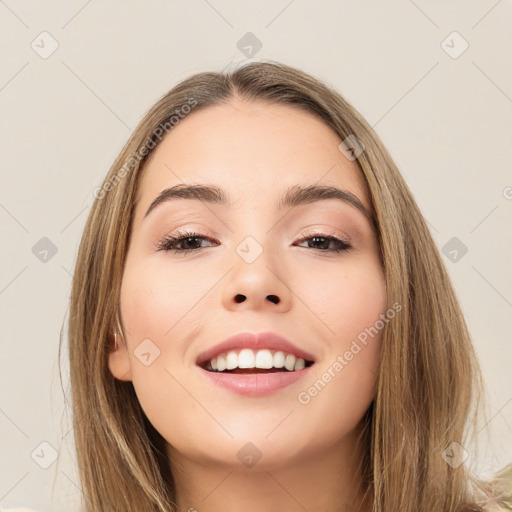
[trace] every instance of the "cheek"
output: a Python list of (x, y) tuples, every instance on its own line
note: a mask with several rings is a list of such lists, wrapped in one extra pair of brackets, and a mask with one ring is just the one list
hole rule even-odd
[[(353, 432), (360, 422), (375, 396), (375, 387), (379, 361), (380, 335), (365, 347), (360, 342), (358, 347), (353, 346), (351, 350), (344, 350), (329, 357), (311, 380), (304, 385), (297, 395), (298, 411), (297, 417), (303, 418), (304, 429), (313, 429), (321, 420), (322, 430), (322, 443), (333, 444)], [(351, 354), (349, 361), (347, 352)]]
[(325, 418), (323, 426), (326, 437), (334, 440), (353, 429), (361, 419), (375, 395), (375, 387), (379, 366), (380, 346), (385, 325), (392, 320), (382, 321), (387, 318), (386, 285), (381, 266), (372, 260), (367, 260), (364, 264), (347, 267), (333, 273), (329, 277), (320, 275), (312, 276), (308, 282), (320, 282), (326, 284), (321, 288), (311, 289), (310, 297), (317, 298), (311, 305), (319, 312), (317, 316), (322, 319), (322, 330), (329, 333), (324, 337), (328, 344), (321, 362), (311, 379), (305, 383), (296, 398), (303, 411), (312, 418)]
[(342, 350), (346, 343), (360, 334), (364, 329), (372, 326), (386, 310), (386, 284), (381, 266), (370, 257), (366, 260), (355, 262), (345, 265), (333, 266), (329, 268), (318, 266), (317, 271), (311, 270), (308, 277), (303, 278), (303, 285), (307, 287), (300, 293), (307, 298), (307, 305), (318, 322), (320, 331), (325, 334), (324, 339), (329, 342), (332, 349)]
[(121, 288), (121, 296), (120, 300), (122, 317), (133, 343), (144, 338), (151, 338), (160, 348), (167, 347), (169, 341), (176, 338), (177, 331), (183, 332), (185, 327), (196, 326), (204, 316), (199, 314), (201, 309), (198, 305), (203, 297), (218, 279), (216, 274), (212, 274), (211, 269), (204, 266), (189, 267), (185, 268), (179, 265), (170, 266), (160, 259), (156, 258), (140, 264), (127, 262)]
[(202, 322), (197, 305), (199, 300), (212, 285), (207, 282), (200, 287), (201, 276), (196, 273), (192, 277), (189, 272), (171, 270), (169, 266), (155, 260), (140, 262), (128, 260), (124, 272), (120, 296), (121, 317), (126, 328), (126, 334), (132, 373), (132, 382), (140, 404), (145, 413), (155, 428), (169, 439), (187, 439), (187, 425), (176, 420), (175, 409), (186, 409), (192, 415), (200, 416), (200, 411), (195, 410), (197, 406), (180, 383), (186, 382), (182, 375), (175, 375), (176, 362), (182, 362), (187, 344), (191, 341), (186, 333), (194, 332), (190, 325), (196, 326)]
[(205, 265), (175, 264), (174, 268), (163, 258), (134, 258), (127, 260), (121, 286), (120, 301), (121, 317), (125, 326), (132, 374), (132, 381), (142, 407), (155, 424), (159, 424), (159, 417), (166, 418), (165, 408), (162, 409), (161, 403), (187, 403), (190, 408), (190, 398), (178, 383), (184, 381), (183, 373), (187, 371), (183, 364), (187, 359), (189, 345), (194, 341), (195, 334), (209, 318), (205, 313), (208, 292), (212, 290), (219, 279), (217, 273), (212, 271), (211, 266)]

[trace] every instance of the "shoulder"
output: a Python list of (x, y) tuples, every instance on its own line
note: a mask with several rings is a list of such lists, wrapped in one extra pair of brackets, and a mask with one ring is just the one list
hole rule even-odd
[(486, 508), (486, 511), (491, 512), (498, 512), (512, 510), (512, 464), (507, 466), (494, 475), (492, 479), (486, 483), (491, 487), (493, 495), (495, 496), (503, 502), (503, 506), (494, 505), (490, 508)]
[(489, 504), (483, 507), (483, 509), (487, 512), (507, 512), (511, 510), (512, 510), (512, 507), (507, 506), (507, 507), (494, 504)]

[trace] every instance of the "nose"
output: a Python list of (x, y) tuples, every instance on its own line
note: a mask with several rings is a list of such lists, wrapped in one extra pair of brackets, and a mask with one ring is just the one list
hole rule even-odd
[[(266, 298), (269, 301), (275, 304), (279, 303), (281, 299), (276, 295), (267, 295)], [(237, 294), (234, 299), (235, 303), (240, 303), (245, 301), (247, 300), (247, 296), (242, 294)]]
[(223, 292), (223, 303), (226, 308), (232, 310), (246, 309), (261, 310), (267, 310), (283, 312), (289, 309), (291, 305), (292, 293), (286, 282), (284, 265), (280, 264), (275, 254), (271, 254), (270, 250), (266, 249), (253, 261), (248, 261), (236, 254), (233, 260), (234, 267), (228, 274)]

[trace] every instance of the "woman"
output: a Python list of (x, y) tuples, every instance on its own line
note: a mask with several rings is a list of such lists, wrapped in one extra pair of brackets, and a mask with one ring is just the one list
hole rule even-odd
[(138, 125), (99, 188), (82, 238), (73, 280), (69, 322), (70, 364), (76, 446), (86, 511), (177, 511), (284, 510), (408, 512), (498, 510), (505, 504), (491, 494), (491, 486), (478, 481), (464, 463), (470, 452), (465, 422), (473, 417), (481, 387), (479, 370), (466, 325), (439, 253), (412, 195), (382, 143), (365, 120), (337, 92), (299, 70), (274, 62), (251, 63), (229, 74), (201, 73), (182, 81), (157, 102)]

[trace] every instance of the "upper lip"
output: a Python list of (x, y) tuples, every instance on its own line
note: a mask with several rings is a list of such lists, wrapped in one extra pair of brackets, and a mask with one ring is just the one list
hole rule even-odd
[(232, 336), (200, 354), (196, 361), (196, 365), (201, 365), (223, 353), (233, 350), (247, 348), (255, 350), (262, 349), (279, 350), (311, 362), (315, 361), (314, 356), (300, 348), (284, 337), (272, 332), (260, 332), (256, 333), (248, 332), (244, 332)]

